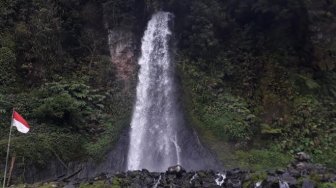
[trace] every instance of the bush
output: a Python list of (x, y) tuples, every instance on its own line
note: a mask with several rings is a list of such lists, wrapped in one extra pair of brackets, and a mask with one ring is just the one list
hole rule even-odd
[(52, 123), (57, 125), (61, 125), (65, 126), (68, 125), (74, 128), (85, 128), (84, 124), (85, 125), (93, 124), (101, 122), (101, 112), (104, 108), (103, 102), (105, 98), (105, 96), (97, 94), (97, 91), (93, 90), (88, 86), (84, 84), (78, 83), (52, 82), (54, 83), (48, 83), (40, 90), (39, 95), (39, 99), (41, 103), (34, 112), (36, 118), (43, 121)]
[(248, 108), (246, 104), (243, 99), (234, 96), (230, 94), (223, 94), (218, 97), (215, 101), (204, 106), (202, 114), (201, 119), (210, 130), (221, 139), (226, 139), (233, 141), (246, 141), (251, 140), (254, 133), (256, 129), (256, 118)]
[(52, 122), (59, 125), (67, 125), (78, 126), (82, 124), (81, 113), (82, 108), (86, 107), (81, 103), (75, 99), (70, 96), (69, 94), (63, 93), (64, 94), (49, 97), (44, 100), (41, 106), (38, 107), (35, 112), (36, 117), (41, 121), (43, 120), (48, 122)]
[[(59, 131), (55, 130), (51, 133), (37, 133), (32, 131), (26, 135), (21, 135), (17, 136), (13, 135), (12, 139), (11, 150), (11, 154), (15, 153), (18, 159), (17, 163), (20, 163), (17, 165), (26, 165), (35, 164), (41, 167), (45, 166), (52, 158), (56, 160), (58, 158), (64, 161), (68, 161), (74, 158), (80, 158), (82, 153), (80, 135), (69, 134)], [(4, 158), (7, 145), (7, 139), (5, 139), (0, 141), (0, 156)], [(71, 150), (68, 149), (71, 148)]]
[(292, 159), (291, 156), (285, 153), (278, 151), (278, 149), (252, 149), (254, 150), (246, 151), (237, 151), (236, 154), (238, 160), (241, 167), (246, 168), (251, 168), (255, 170), (260, 170), (271, 169), (282, 168), (289, 164)]
[(15, 80), (15, 70), (14, 63), (16, 62), (16, 58), (14, 52), (10, 49), (6, 47), (2, 47), (1, 49), (0, 47), (0, 85), (8, 85), (14, 82)]

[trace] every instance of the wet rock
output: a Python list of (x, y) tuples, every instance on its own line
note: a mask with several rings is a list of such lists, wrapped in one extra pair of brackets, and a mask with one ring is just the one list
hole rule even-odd
[(242, 172), (241, 171), (239, 168), (234, 168), (236, 169), (233, 169), (227, 172), (228, 177), (229, 176), (236, 175)]
[(279, 180), (279, 188), (290, 188), (288, 183), (285, 181)]
[(238, 179), (228, 179), (226, 186), (229, 188), (240, 188), (242, 185), (241, 181)]
[(205, 178), (207, 176), (206, 173), (207, 175), (206, 171), (200, 171), (197, 173), (200, 178)]
[[(244, 171), (237, 168), (220, 173), (210, 170), (204, 170), (187, 172), (179, 165), (169, 167), (167, 171), (162, 173), (154, 172), (150, 172), (146, 169), (113, 174), (114, 175), (104, 174), (100, 174), (94, 178), (88, 179), (72, 180), (71, 183), (65, 183), (61, 181), (57, 181), (46, 184), (41, 184), (41, 186), (47, 186), (56, 188), (65, 186), (65, 188), (69, 188), (80, 187), (79, 182), (84, 182), (87, 184), (94, 184), (95, 182), (104, 180), (106, 184), (108, 184), (112, 186), (117, 185), (121, 187), (144, 188), (148, 187), (153, 188), (207, 188), (205, 187), (213, 188), (217, 187), (238, 188), (244, 187), (251, 188), (314, 188), (315, 184), (329, 182), (331, 183), (336, 181), (336, 175), (335, 171), (329, 170), (322, 166), (303, 161), (299, 162), (297, 161), (291, 164), (287, 169), (267, 171), (256, 176), (257, 172)], [(310, 180), (310, 177), (314, 178), (314, 181)], [(303, 182), (299, 184), (299, 180), (303, 180)]]
[(129, 171), (127, 172), (127, 176), (131, 177), (132, 178), (139, 178), (141, 175), (141, 171), (137, 170), (138, 171)]
[(126, 178), (126, 174), (124, 173), (118, 173), (114, 175), (115, 177), (120, 178)]
[(158, 172), (153, 172), (152, 174), (151, 172), (151, 177), (158, 179), (162, 174)]
[(286, 182), (290, 185), (296, 185), (297, 183), (296, 177), (295, 179), (293, 176), (292, 176), (287, 172), (285, 173), (281, 176), (281, 180)]
[(51, 182), (50, 185), (50, 187), (55, 188), (61, 187), (61, 183), (59, 182)]
[(276, 174), (280, 174), (280, 175), (285, 173), (285, 170), (279, 169), (277, 169), (276, 172)]
[(268, 176), (266, 181), (268, 182), (275, 183), (278, 181), (278, 178), (273, 176)]
[(288, 170), (287, 170), (289, 174), (290, 174), (294, 177), (299, 178), (301, 176), (301, 172), (293, 168), (288, 168)]
[(304, 170), (308, 169), (310, 167), (309, 164), (310, 163), (304, 162), (300, 162), (296, 164), (295, 165), (296, 169), (301, 170), (301, 171)]
[(64, 188), (75, 188), (75, 185), (71, 183), (70, 183), (66, 185), (65, 184)]
[(334, 176), (331, 178), (330, 177), (330, 182), (335, 183), (336, 183), (336, 175), (332, 175)]
[(307, 153), (303, 152), (298, 152), (295, 157), (296, 160), (303, 162), (309, 162), (311, 159), (309, 155)]
[(263, 181), (259, 181), (255, 183), (254, 188), (262, 188), (263, 187), (262, 184), (263, 186)]
[(94, 183), (94, 180), (90, 179), (90, 181), (89, 179), (87, 183), (91, 185)]
[(174, 174), (177, 175), (175, 176), (179, 178), (183, 176), (181, 175), (186, 172), (184, 168), (183, 167), (179, 165), (174, 165), (176, 166), (172, 166), (168, 168), (167, 173), (168, 174)]
[(314, 188), (315, 187), (314, 182), (310, 181), (312, 180), (304, 179), (302, 184), (302, 188)]
[(142, 169), (141, 173), (142, 172), (144, 174), (150, 175), (149, 174), (151, 173), (146, 169)]

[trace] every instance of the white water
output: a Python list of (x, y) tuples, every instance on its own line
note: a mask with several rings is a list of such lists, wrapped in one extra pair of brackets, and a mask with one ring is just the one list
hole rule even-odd
[(216, 185), (222, 186), (222, 185), (225, 181), (226, 177), (226, 174), (217, 173), (216, 175), (219, 177), (215, 179)]
[(138, 62), (140, 68), (136, 96), (136, 102), (132, 117), (130, 135), (130, 142), (128, 154), (127, 167), (128, 170), (137, 170), (145, 168), (151, 171), (164, 171), (171, 165), (181, 164), (180, 157), (181, 150), (179, 145), (178, 134), (178, 127), (181, 127), (180, 122), (181, 114), (178, 109), (175, 84), (174, 83), (174, 69), (170, 52), (169, 44), (172, 33), (170, 30), (169, 25), (171, 14), (166, 12), (159, 12), (154, 14), (148, 24), (142, 40), (141, 56)]
[(253, 188), (261, 188), (262, 181), (257, 181), (259, 182), (255, 183), (255, 187)]
[(195, 173), (190, 180), (189, 183), (192, 184), (192, 181), (196, 179), (198, 176), (198, 175), (199, 174)]
[(279, 188), (289, 188), (289, 186), (287, 182), (280, 180), (279, 181)]
[(161, 178), (161, 174), (158, 179), (154, 185), (153, 188), (157, 188), (160, 182), (162, 177)]

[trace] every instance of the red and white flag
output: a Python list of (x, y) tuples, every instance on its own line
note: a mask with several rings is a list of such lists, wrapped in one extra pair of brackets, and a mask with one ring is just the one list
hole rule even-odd
[(15, 111), (13, 113), (12, 126), (15, 126), (19, 132), (23, 133), (27, 133), (28, 132), (30, 128), (28, 124), (24, 118), (19, 114)]

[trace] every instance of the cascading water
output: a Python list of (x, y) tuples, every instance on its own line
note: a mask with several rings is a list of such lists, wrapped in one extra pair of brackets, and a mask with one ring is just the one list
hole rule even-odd
[(169, 166), (179, 164), (187, 168), (199, 169), (204, 167), (199, 164), (205, 164), (209, 157), (204, 155), (203, 149), (200, 145), (197, 137), (191, 130), (186, 128), (183, 117), (181, 106), (178, 101), (178, 93), (176, 88), (173, 61), (170, 45), (172, 37), (172, 33), (170, 29), (172, 14), (165, 12), (159, 12), (154, 14), (148, 24), (142, 40), (141, 56), (138, 62), (140, 66), (136, 96), (136, 102), (133, 113), (131, 124), (129, 149), (127, 163), (127, 170), (136, 170), (145, 168), (152, 171), (165, 171)]
[(130, 146), (128, 160), (128, 169), (133, 170), (144, 168), (151, 170), (158, 171), (162, 170), (173, 164), (179, 164), (180, 154), (177, 137), (176, 127), (178, 123), (178, 119), (179, 114), (176, 114), (176, 102), (173, 77), (173, 67), (171, 63), (169, 44), (170, 39), (172, 34), (169, 28), (169, 22), (171, 14), (164, 12), (159, 12), (154, 15), (150, 21), (144, 35), (142, 43), (142, 55), (139, 61), (140, 68), (139, 77), (139, 82), (137, 88), (137, 99), (132, 119), (131, 125)]

